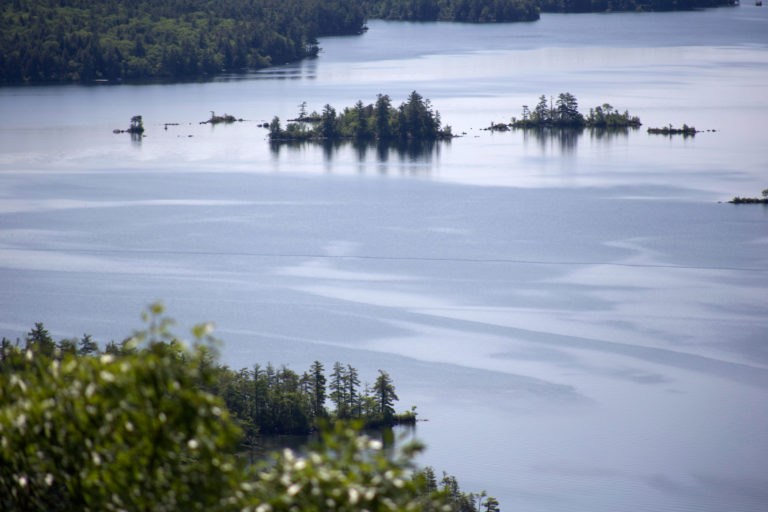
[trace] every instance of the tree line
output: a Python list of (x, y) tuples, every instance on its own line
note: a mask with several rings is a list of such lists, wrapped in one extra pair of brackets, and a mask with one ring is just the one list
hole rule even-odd
[(153, 78), (180, 78), (274, 65), (316, 55), (319, 51), (317, 37), (325, 35), (359, 33), (363, 28), (365, 16), (359, 0), (145, 0), (134, 2), (115, 0), (9, 0), (0, 7), (0, 83), (47, 81), (78, 81)]
[(509, 22), (538, 20), (541, 12), (564, 12), (573, 13), (635, 11), (664, 11), (687, 10), (732, 5), (734, 0), (363, 0), (365, 11), (369, 17), (392, 20), (426, 21), (489, 22)]
[[(307, 434), (318, 429), (323, 421), (358, 420), (366, 427), (381, 427), (416, 422), (415, 410), (399, 414), (395, 413), (394, 404), (398, 400), (393, 380), (386, 371), (380, 370), (373, 384), (362, 386), (357, 369), (348, 364), (335, 363), (331, 375), (327, 377), (322, 363), (315, 361), (308, 370), (300, 374), (284, 366), (277, 368), (270, 364), (263, 367), (257, 364), (252, 367), (235, 371), (220, 365), (214, 371), (214, 381), (207, 390), (222, 399), (238, 425), (244, 433), (244, 446), (249, 447), (255, 446), (259, 435), (292, 434)], [(330, 410), (326, 405), (329, 398), (334, 407)]]
[[(338, 421), (322, 433), (322, 440), (300, 456), (288, 449), (273, 454), (270, 460), (254, 464), (238, 454), (243, 436), (224, 399), (208, 391), (220, 386), (222, 367), (215, 362), (209, 323), (193, 327), (194, 344), (189, 348), (171, 333), (161, 305), (155, 304), (144, 314), (149, 326), (119, 344), (110, 343), (103, 352), (90, 336), (54, 342), (42, 324), (36, 324), (22, 343), (3, 339), (0, 348), (0, 510), (95, 511), (139, 510), (168, 511), (255, 511), (390, 510), (486, 512), (499, 511), (498, 502), (484, 493), (461, 492), (455, 478), (444, 473), (439, 482), (432, 468), (417, 469), (413, 459), (424, 447), (412, 441), (393, 454), (384, 450), (381, 442), (360, 433), (359, 426)], [(331, 377), (331, 390), (339, 404), (357, 404), (348, 390), (356, 388), (350, 367), (340, 365)], [(319, 411), (322, 406), (321, 368), (316, 362), (306, 376), (316, 381), (308, 400)]]
[(561, 12), (576, 13), (599, 12), (635, 11), (641, 12), (650, 11), (675, 11), (735, 5), (733, 0), (535, 0), (541, 12)]
[(539, 19), (539, 11), (535, 0), (364, 0), (365, 13), (370, 17), (391, 20), (477, 22), (483, 23), (498, 22), (533, 21)]
[[(389, 427), (399, 424), (413, 424), (416, 420), (415, 408), (397, 415), (393, 404), (398, 400), (393, 380), (386, 371), (380, 370), (373, 384), (362, 387), (358, 370), (349, 364), (335, 363), (331, 375), (326, 377), (323, 363), (315, 361), (307, 371), (300, 374), (283, 365), (276, 369), (271, 363), (234, 370), (211, 359), (206, 362), (210, 379), (196, 383), (200, 388), (223, 400), (234, 422), (244, 434), (242, 441), (243, 448), (252, 448), (260, 435), (305, 435), (318, 430), (321, 423), (342, 420), (358, 420), (365, 427)], [(145, 350), (132, 344), (129, 338), (119, 343), (112, 341), (106, 344), (103, 352), (89, 334), (78, 340), (65, 338), (55, 343), (42, 323), (36, 323), (24, 339), (13, 342), (4, 337), (0, 341), (0, 373), (9, 374), (25, 370), (25, 362), (11, 355), (30, 352), (38, 358), (61, 361), (65, 357), (93, 359), (105, 354), (118, 360)], [(164, 352), (177, 350), (172, 343), (154, 342), (152, 349)], [(335, 408), (329, 410), (326, 405), (329, 398)]]
[(389, 95), (378, 94), (376, 103), (365, 105), (360, 100), (351, 108), (347, 107), (339, 114), (333, 106), (326, 104), (321, 114), (314, 112), (307, 116), (304, 110), (306, 104), (302, 104), (299, 117), (288, 123), (284, 130), (281, 126), (280, 120), (276, 115), (268, 126), (270, 141), (328, 140), (348, 139), (389, 141), (394, 140), (432, 141), (452, 137), (451, 126), (442, 127), (440, 113), (434, 110), (429, 99), (425, 99), (414, 90), (399, 107), (395, 108)]
[(578, 101), (572, 93), (565, 92), (558, 95), (556, 100), (545, 95), (541, 95), (536, 106), (532, 109), (527, 105), (523, 105), (520, 119), (513, 117), (509, 125), (492, 125), (490, 129), (500, 126), (506, 126), (514, 128), (540, 128), (545, 127), (578, 128), (586, 127), (599, 128), (616, 128), (637, 127), (641, 125), (640, 119), (636, 116), (632, 116), (627, 110), (621, 112), (607, 103), (590, 109), (589, 113), (586, 117), (578, 110)]

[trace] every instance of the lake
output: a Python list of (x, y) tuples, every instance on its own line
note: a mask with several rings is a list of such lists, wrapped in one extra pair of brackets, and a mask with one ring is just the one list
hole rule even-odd
[[(371, 21), (364, 36), (322, 38), (320, 58), (264, 70), (191, 83), (0, 87), (0, 312), (3, 335), (21, 336), (40, 320), (57, 338), (91, 333), (99, 341), (120, 340), (140, 325), (139, 312), (154, 300), (162, 299), (181, 332), (194, 322), (216, 321), (223, 362), (235, 368), (271, 361), (303, 372), (313, 360), (349, 362), (360, 370), (362, 381), (374, 382), (378, 367), (391, 372), (403, 410), (415, 404), (424, 419), (415, 432), (429, 447), (420, 462), (456, 475), (464, 490), (487, 490), (507, 511), (764, 511), (768, 499), (768, 208), (724, 203), (736, 195), (756, 197), (768, 186), (768, 9), (747, 6), (682, 13), (543, 15), (539, 22), (492, 25)], [(271, 147), (259, 122), (296, 117), (301, 102), (319, 112), (327, 102), (338, 109), (388, 93), (397, 105), (416, 89), (462, 137), (427, 148), (381, 148), (356, 145)], [(553, 96), (566, 91), (577, 96), (582, 113), (605, 102), (640, 117), (645, 127), (621, 133), (545, 134), (483, 131), (492, 122), (507, 122), (542, 94)], [(689, 138), (648, 135), (644, 128), (671, 124), (708, 130)], [(127, 127), (132, 115), (143, 115), (147, 136), (137, 141), (111, 130)], [(231, 125), (200, 125), (212, 111), (246, 119)]]

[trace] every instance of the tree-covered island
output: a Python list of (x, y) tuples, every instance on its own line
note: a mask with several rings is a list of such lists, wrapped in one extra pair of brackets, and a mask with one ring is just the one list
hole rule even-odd
[(492, 123), (486, 130), (495, 131), (506, 131), (512, 128), (528, 129), (533, 128), (601, 128), (605, 129), (622, 128), (636, 128), (642, 125), (638, 116), (631, 116), (628, 111), (621, 112), (607, 103), (590, 109), (589, 113), (586, 117), (578, 111), (578, 102), (575, 96), (567, 92), (558, 95), (556, 100), (545, 95), (541, 95), (536, 106), (531, 110), (528, 105), (523, 105), (521, 118), (512, 117), (511, 122), (507, 124)]
[(675, 127), (670, 124), (664, 127), (649, 127), (646, 132), (653, 135), (663, 135), (667, 136), (676, 135), (682, 135), (685, 137), (691, 136), (695, 136), (699, 132), (694, 126), (690, 126), (684, 123), (679, 129)]
[(405, 102), (395, 109), (388, 95), (379, 94), (375, 103), (366, 105), (360, 100), (352, 107), (347, 107), (339, 114), (334, 107), (326, 104), (321, 114), (306, 115), (303, 102), (299, 117), (282, 128), (278, 117), (274, 117), (269, 125), (269, 139), (274, 142), (286, 141), (331, 140), (353, 139), (358, 140), (403, 141), (432, 141), (453, 138), (450, 126), (441, 127), (440, 113), (433, 109), (430, 100), (424, 98), (414, 90)]
[(360, 392), (357, 374), (351, 366), (335, 365), (328, 383), (318, 362), (300, 376), (285, 368), (234, 372), (218, 364), (213, 353), (210, 323), (193, 327), (194, 344), (191, 348), (171, 333), (161, 305), (155, 304), (144, 314), (149, 326), (118, 344), (110, 343), (103, 349), (89, 336), (55, 342), (40, 322), (22, 340), (0, 342), (0, 510), (29, 510), (98, 512), (124, 510), (226, 512), (408, 510), (430, 512), (498, 512), (498, 501), (484, 493), (461, 492), (455, 477), (445, 474), (439, 480), (432, 468), (416, 468), (413, 457), (424, 448), (417, 442), (409, 442), (398, 450), (385, 450), (382, 442), (361, 432), (358, 425), (338, 421), (323, 430), (322, 440), (298, 454), (287, 449), (261, 461), (250, 460), (241, 450), (247, 439), (247, 418), (256, 415), (273, 416), (278, 423), (290, 423), (303, 414), (333, 419), (324, 407), (325, 391), (337, 407), (336, 415), (350, 417), (372, 408), (374, 414), (387, 416), (396, 397), (391, 379), (381, 371), (370, 393)]
[(230, 114), (216, 115), (214, 111), (211, 111), (211, 117), (207, 121), (203, 121), (199, 124), (213, 124), (211, 125), (220, 124), (231, 124), (235, 122), (241, 122), (245, 121), (241, 118), (238, 118)]

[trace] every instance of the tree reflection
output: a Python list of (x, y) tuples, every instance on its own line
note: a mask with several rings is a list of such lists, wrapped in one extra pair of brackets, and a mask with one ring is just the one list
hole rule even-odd
[(627, 138), (629, 133), (636, 131), (640, 128), (634, 127), (586, 128), (582, 127), (575, 128), (567, 127), (563, 128), (555, 127), (530, 127), (528, 128), (512, 128), (516, 131), (522, 131), (524, 144), (532, 142), (538, 145), (543, 152), (557, 150), (564, 154), (569, 154), (575, 152), (580, 138), (585, 132), (589, 134), (591, 140), (608, 143), (620, 138)]
[(270, 150), (274, 159), (280, 158), (281, 154), (294, 155), (307, 151), (321, 149), (325, 164), (351, 157), (361, 164), (369, 161), (372, 157), (376, 163), (385, 164), (394, 160), (400, 163), (430, 164), (440, 153), (440, 147), (444, 144), (450, 144), (450, 140), (426, 141), (408, 140), (404, 141), (360, 140), (347, 139), (349, 140), (293, 141), (270, 141)]

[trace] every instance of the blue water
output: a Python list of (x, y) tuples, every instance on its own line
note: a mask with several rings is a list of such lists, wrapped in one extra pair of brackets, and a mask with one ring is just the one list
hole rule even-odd
[[(138, 327), (141, 309), (161, 298), (182, 331), (195, 321), (216, 321), (222, 361), (236, 368), (269, 361), (303, 371), (313, 360), (350, 362), (371, 382), (381, 367), (393, 375), (403, 410), (415, 403), (425, 419), (415, 432), (429, 447), (421, 461), (456, 475), (463, 487), (499, 497), (504, 510), (554, 511), (697, 510), (763, 511), (768, 500), (767, 351), (768, 208), (720, 203), (736, 195), (757, 196), (768, 184), (765, 120), (768, 116), (768, 10), (748, 6), (675, 14), (545, 15), (536, 23), (494, 25), (372, 22), (363, 36), (323, 39), (320, 59), (201, 83), (0, 88), (0, 286), (0, 326), (6, 336), (21, 336), (38, 320), (59, 337), (91, 333), (99, 341), (119, 340)], [(443, 120), (464, 136), (421, 152), (349, 146), (271, 149), (256, 121), (294, 117), (302, 100), (314, 111), (329, 103), (339, 108), (388, 92), (398, 104), (414, 89), (433, 101)], [(565, 90), (577, 95), (582, 111), (605, 102), (639, 115), (646, 126), (692, 124), (708, 131), (691, 138), (650, 136), (642, 129), (612, 136), (538, 137), (531, 134), (486, 132), (480, 128), (520, 115), (521, 106)], [(111, 132), (142, 114), (148, 132), (140, 142)], [(214, 110), (248, 120), (228, 126), (199, 125)]]

